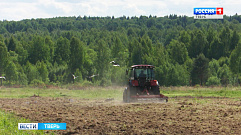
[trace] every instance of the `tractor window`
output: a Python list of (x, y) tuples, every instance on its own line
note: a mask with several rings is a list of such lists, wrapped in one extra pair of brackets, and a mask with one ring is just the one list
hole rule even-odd
[(153, 75), (155, 75), (153, 73), (153, 69), (135, 69), (136, 76), (139, 77), (143, 77), (150, 78), (150, 79), (154, 77)]

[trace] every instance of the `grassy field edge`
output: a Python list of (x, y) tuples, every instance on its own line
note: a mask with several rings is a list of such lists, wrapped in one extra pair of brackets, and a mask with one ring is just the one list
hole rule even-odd
[[(49, 97), (59, 98), (60, 97), (70, 98), (89, 99), (93, 99), (91, 100), (98, 99), (96, 100), (101, 99), (113, 98), (116, 100), (122, 100), (122, 98), (123, 92), (125, 87), (89, 87), (82, 89), (64, 89), (42, 88), (33, 88), (28, 87), (24, 88), (1, 88), (0, 91), (0, 98), (27, 98), (32, 96)], [(180, 87), (160, 87), (160, 93), (161, 93), (169, 97), (187, 96), (200, 97), (218, 97), (241, 98), (241, 87), (188, 87), (182, 86)]]

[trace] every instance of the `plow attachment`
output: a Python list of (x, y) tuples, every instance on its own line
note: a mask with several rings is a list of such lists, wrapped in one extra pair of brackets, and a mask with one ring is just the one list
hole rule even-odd
[(168, 97), (161, 94), (159, 95), (139, 95), (131, 96), (131, 99), (133, 102), (138, 101), (145, 101), (143, 102), (148, 101), (153, 102), (151, 101), (156, 102), (168, 102)]
[(127, 103), (134, 102), (168, 102), (168, 97), (163, 95), (164, 94), (154, 95), (131, 95), (129, 90), (127, 88), (124, 90), (123, 97), (123, 101)]

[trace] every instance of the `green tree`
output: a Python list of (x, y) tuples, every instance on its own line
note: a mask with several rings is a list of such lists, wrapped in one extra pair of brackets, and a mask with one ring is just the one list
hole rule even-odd
[(221, 68), (224, 64), (229, 65), (230, 61), (231, 60), (227, 57), (222, 57), (218, 59), (218, 61)]
[(142, 55), (146, 55), (145, 54), (149, 56), (150, 56), (153, 50), (152, 47), (152, 42), (148, 35), (144, 34), (142, 38), (141, 37), (140, 42), (142, 46), (142, 47), (145, 51), (144, 50)]
[(122, 43), (123, 42), (121, 42), (119, 37), (115, 37), (114, 42), (113, 40), (114, 44), (112, 46), (112, 55), (114, 58), (118, 58), (118, 56), (119, 52), (124, 51), (124, 49)]
[(17, 46), (17, 42), (13, 36), (12, 35), (9, 41), (8, 47), (8, 51), (11, 51), (9, 50), (14, 51), (15, 51)]
[(178, 39), (178, 41), (179, 41), (185, 44), (186, 47), (189, 47), (190, 45), (190, 38), (191, 38), (188, 32), (186, 31), (182, 31), (181, 30), (180, 35)]
[(32, 48), (30, 54), (30, 62), (34, 64), (36, 64), (37, 61), (48, 61), (50, 58), (50, 50), (49, 46), (46, 45), (45, 42), (44, 38), (40, 36), (35, 36), (33, 40), (33, 43)]
[(18, 81), (18, 73), (17, 69), (15, 65), (12, 61), (9, 61), (7, 66), (6, 67), (6, 77), (8, 82), (10, 83), (14, 81), (14, 82)]
[(231, 72), (229, 68), (225, 63), (223, 66), (219, 68), (217, 72), (218, 73), (218, 77), (221, 79), (222, 86), (223, 85), (227, 86), (229, 83), (232, 77), (232, 76)]
[(18, 84), (23, 85), (27, 85), (28, 83), (27, 77), (25, 73), (24, 72), (23, 68), (20, 64), (16, 64), (16, 65), (18, 72)]
[(168, 53), (165, 48), (162, 44), (156, 44), (158, 45), (154, 46), (153, 51), (153, 58), (154, 62), (153, 65), (156, 66), (163, 65), (168, 62), (169, 62), (169, 57)]
[(87, 75), (86, 73), (86, 77), (89, 77), (96, 74), (97, 73), (96, 68), (95, 62), (97, 61), (97, 52), (92, 49), (88, 48), (87, 47), (86, 52), (84, 66), (84, 70), (85, 68)]
[(233, 48), (234, 50), (237, 45), (240, 39), (240, 37), (235, 29), (234, 31), (231, 38), (230, 50), (231, 50), (232, 52)]
[(226, 28), (223, 28), (219, 36), (221, 41), (221, 44), (220, 44), (222, 47), (221, 46), (222, 50), (221, 49), (222, 56), (228, 56), (230, 55), (230, 51), (231, 37), (231, 32), (229, 28), (228, 27), (224, 27)]
[(82, 82), (83, 81), (82, 76), (82, 74), (78, 68), (77, 68), (75, 73), (74, 74), (77, 78), (73, 81), (77, 82)]
[(52, 42), (51, 37), (47, 36), (45, 39), (45, 46), (49, 48), (48, 50), (50, 51), (49, 54), (49, 56), (48, 61), (52, 63), (54, 59), (54, 52), (55, 50), (53, 40)]
[(133, 46), (133, 50), (131, 55), (132, 59), (132, 64), (135, 64), (133, 65), (138, 64), (142, 64), (142, 59), (143, 49), (140, 43), (136, 40), (134, 40), (134, 44), (136, 45)]
[(156, 19), (155, 19), (151, 17), (151, 18), (148, 19), (147, 23), (147, 27), (150, 28), (156, 25)]
[(134, 48), (135, 44), (139, 42), (135, 39), (131, 40), (133, 39), (131, 39), (128, 44), (128, 48), (129, 56), (128, 61), (129, 59), (129, 66), (131, 66), (132, 62), (132, 55)]
[(106, 86), (104, 85), (109, 85), (111, 80), (110, 79), (110, 71), (109, 73), (110, 65), (110, 55), (111, 53), (109, 48), (103, 39), (99, 39), (101, 40), (97, 41), (98, 48), (97, 49), (97, 63), (96, 61), (97, 67), (96, 65), (99, 74), (98, 78), (101, 80), (101, 84), (99, 85)]
[(169, 75), (170, 77), (169, 72), (170, 74), (169, 70), (171, 69), (171, 65), (170, 63), (167, 63), (163, 64), (157, 67), (156, 67), (155, 71), (156, 69), (156, 75), (155, 77), (158, 81), (161, 86), (168, 86), (169, 84)]
[(187, 72), (188, 76), (188, 81), (189, 81), (188, 85), (191, 85), (191, 79), (192, 81), (191, 76), (191, 74), (193, 69), (193, 65), (194, 59), (191, 59), (189, 57), (183, 65), (185, 68)]
[(211, 70), (209, 70), (211, 74), (211, 76), (217, 76), (218, 69), (220, 68), (219, 62), (215, 59), (212, 59), (209, 63), (209, 69)]
[(0, 42), (4, 42), (4, 38), (3, 35), (0, 34)]
[[(59, 65), (56, 61), (54, 64), (49, 67), (48, 66), (49, 72), (49, 80), (52, 82), (60, 82), (58, 83), (68, 82), (72, 81), (72, 77), (73, 78), (71, 74), (69, 73), (68, 69), (68, 65), (67, 64), (63, 64)], [(68, 75), (70, 74), (71, 75), (69, 79), (69, 76)]]
[(206, 84), (207, 86), (220, 85), (221, 83), (220, 82), (220, 78), (219, 78), (216, 76), (213, 76), (209, 77)]
[(198, 57), (196, 56), (202, 53), (203, 53), (206, 57), (208, 48), (208, 44), (205, 34), (204, 35), (203, 31), (199, 30), (195, 30), (191, 35), (191, 43), (189, 48), (188, 49), (188, 53), (191, 58)]
[(27, 62), (24, 68), (24, 71), (28, 79), (28, 81), (29, 85), (32, 81), (37, 79), (38, 81), (40, 79), (38, 70), (37, 70), (36, 66), (31, 64), (31, 63), (27, 61)]
[(126, 83), (126, 71), (127, 67), (113, 67), (109, 70), (111, 70), (111, 83), (115, 85), (125, 85)]
[(48, 76), (49, 74), (46, 64), (42, 61), (40, 63), (39, 60), (36, 64), (36, 66), (38, 70), (39, 76), (43, 82), (47, 83), (49, 80)]
[(111, 49), (112, 53), (112, 56), (117, 63), (118, 61), (118, 64), (122, 65), (122, 66), (126, 64), (126, 61), (128, 57), (128, 51), (129, 50), (125, 49), (125, 47), (121, 41), (119, 37), (116, 37), (114, 40), (114, 44), (112, 46), (112, 51)]
[(188, 58), (188, 52), (184, 43), (180, 42), (179, 42), (176, 40), (172, 40), (168, 46), (167, 45), (167, 49), (170, 55), (171, 59), (178, 63), (182, 65)]
[(210, 59), (214, 58), (215, 59), (219, 59), (222, 55), (223, 57), (223, 53), (222, 53), (224, 48), (223, 47), (219, 38), (218, 37), (214, 37), (213, 41), (211, 42), (210, 47), (208, 52), (208, 56)]
[(176, 64), (174, 65), (173, 65), (171, 69), (170, 68), (169, 73), (170, 75), (168, 80), (169, 84), (167, 85), (171, 86), (186, 85), (188, 85), (189, 81), (189, 75), (187, 71), (184, 67), (185, 66), (178, 65), (180, 64)]
[(18, 54), (18, 60), (17, 60), (20, 65), (24, 65), (26, 63), (28, 56), (28, 51), (24, 49), (22, 45), (20, 44), (19, 44), (16, 49), (16, 53)]
[(85, 51), (83, 45), (84, 47), (84, 43), (77, 38), (73, 37), (72, 36), (70, 43), (70, 53), (71, 51), (70, 58), (70, 63), (69, 63), (72, 74), (73, 73), (77, 70), (75, 69), (79, 69), (82, 73), (83, 70), (83, 67), (85, 55)]
[(230, 56), (230, 62), (229, 66), (231, 71), (239, 77), (241, 70), (241, 43), (238, 43), (237, 47), (233, 50)]
[(0, 41), (0, 74), (1, 76), (4, 72), (5, 66), (7, 65), (8, 57), (8, 53), (7, 48), (4, 43)]
[(193, 69), (191, 73), (192, 83), (192, 85), (198, 84), (203, 85), (204, 85), (204, 84), (206, 81), (208, 77), (208, 66), (209, 60), (203, 55), (205, 54), (200, 54), (194, 61), (193, 65)]
[(186, 71), (185, 66), (180, 66), (182, 65), (176, 64), (174, 65), (170, 63), (166, 63), (158, 67), (156, 67), (156, 78), (161, 86), (173, 86), (184, 85), (188, 85), (189, 81), (189, 74), (187, 70)]
[(209, 46), (210, 46), (212, 42), (216, 37), (217, 33), (213, 28), (214, 27), (209, 27), (208, 31), (207, 32), (207, 39)]
[(8, 53), (9, 55), (8, 60), (14, 62), (14, 63), (18, 63), (18, 54), (14, 51), (9, 51)]
[(54, 61), (58, 63), (59, 64), (69, 63), (70, 57), (70, 43), (68, 39), (67, 38), (63, 38), (62, 35), (59, 39), (58, 37), (57, 44), (54, 56)]

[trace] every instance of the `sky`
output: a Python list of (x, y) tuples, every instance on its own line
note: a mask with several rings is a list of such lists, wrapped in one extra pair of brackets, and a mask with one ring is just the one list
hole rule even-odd
[(161, 17), (172, 14), (182, 15), (193, 16), (193, 8), (198, 7), (223, 7), (223, 11), (225, 15), (233, 15), (237, 13), (241, 15), (241, 0), (186, 0), (0, 0), (0, 20), (19, 21), (24, 19), (51, 18), (55, 17), (84, 16), (97, 16), (102, 17), (111, 16), (120, 17), (124, 15), (132, 17), (133, 16), (139, 16), (143, 15), (147, 16), (151, 15), (154, 16)]

